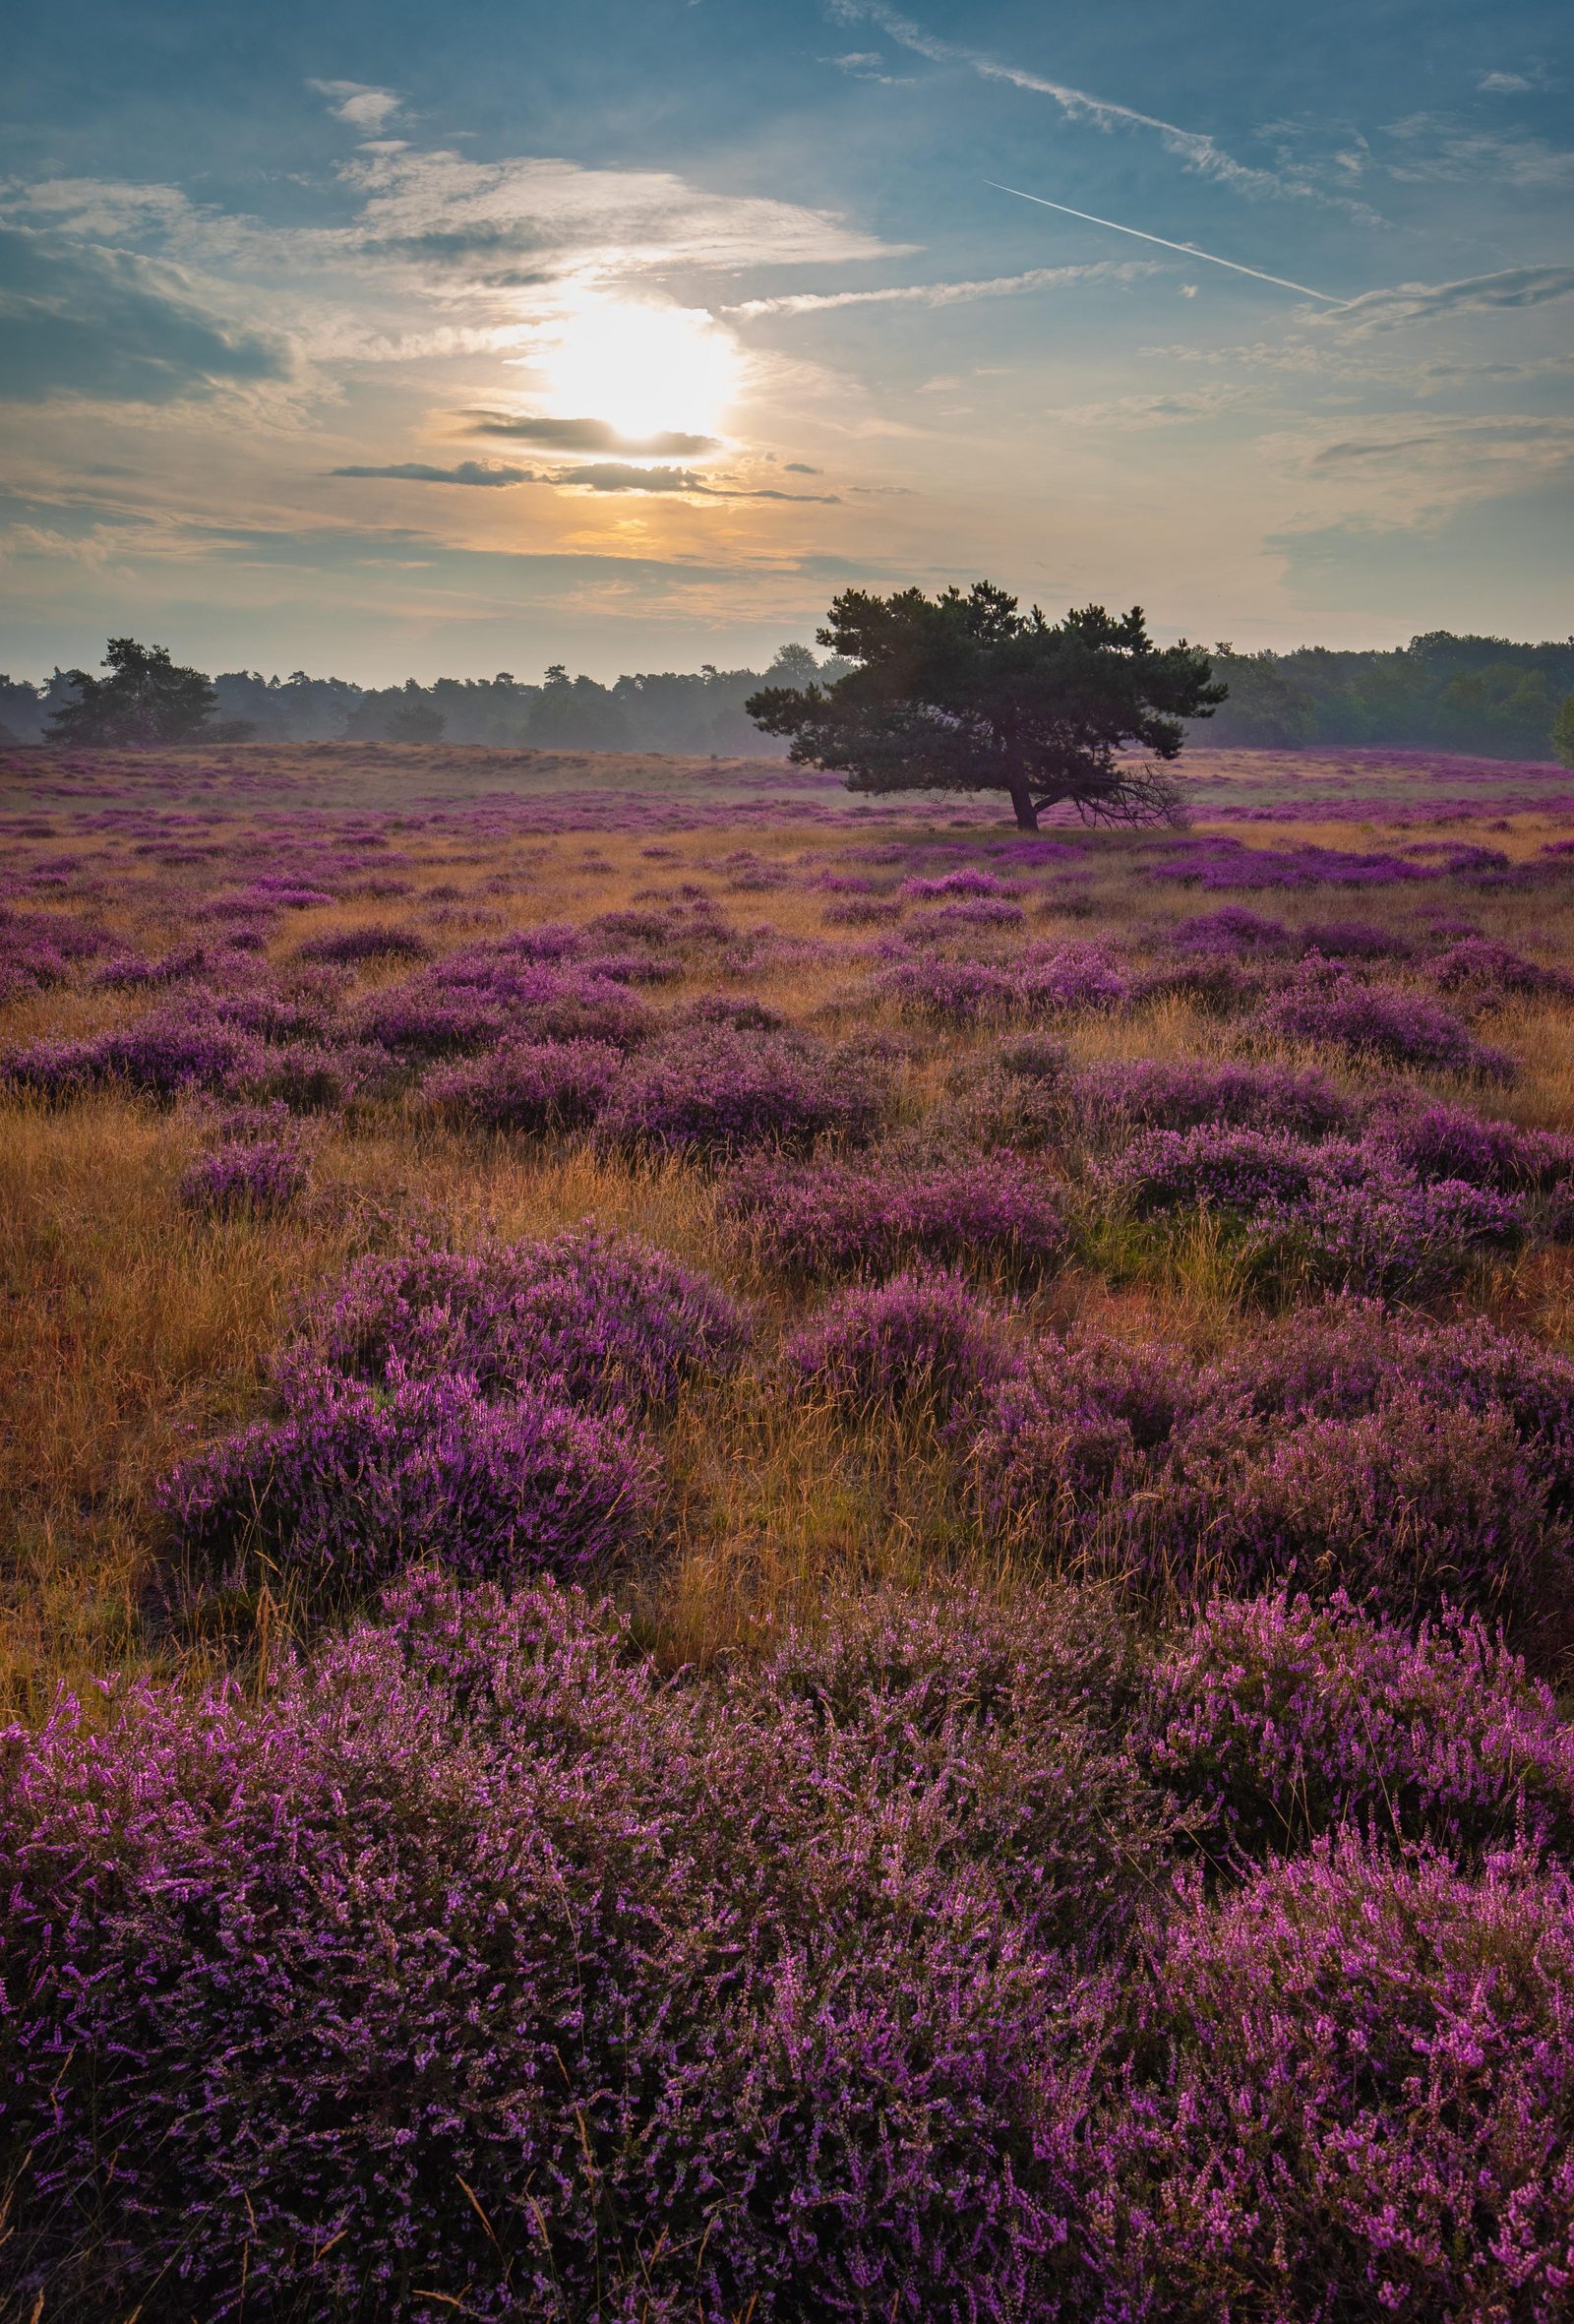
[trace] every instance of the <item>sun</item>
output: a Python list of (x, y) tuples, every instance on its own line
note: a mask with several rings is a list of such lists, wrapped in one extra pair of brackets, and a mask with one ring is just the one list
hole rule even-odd
[(535, 358), (557, 416), (598, 418), (632, 441), (671, 432), (713, 436), (739, 386), (740, 360), (735, 338), (703, 312), (667, 304), (587, 296), (562, 319), (554, 337)]

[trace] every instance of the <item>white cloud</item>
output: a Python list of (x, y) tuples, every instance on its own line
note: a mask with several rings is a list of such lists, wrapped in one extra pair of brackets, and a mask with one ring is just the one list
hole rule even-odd
[(1495, 71), (1487, 74), (1478, 82), (1478, 88), (1483, 92), (1509, 93), (1529, 92), (1537, 85), (1523, 74), (1499, 71)]
[(1222, 386), (1200, 389), (1130, 395), (1110, 400), (1063, 407), (1047, 415), (1072, 425), (1125, 429), (1144, 429), (1208, 419), (1248, 399), (1246, 388)]
[(1470, 415), (1388, 413), (1260, 439), (1260, 448), (1274, 464), (1327, 490), (1363, 519), (1395, 514), (1411, 520), (1435, 518), (1468, 503), (1551, 483), (1574, 473), (1574, 416), (1512, 414)]
[(330, 100), (330, 110), (340, 120), (353, 127), (375, 133), (384, 129), (401, 110), (402, 101), (397, 92), (381, 87), (344, 80), (308, 79), (307, 87)]

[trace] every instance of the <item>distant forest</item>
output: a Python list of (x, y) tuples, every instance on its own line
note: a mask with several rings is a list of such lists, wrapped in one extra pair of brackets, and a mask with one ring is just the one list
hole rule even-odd
[[(782, 647), (768, 669), (627, 674), (608, 686), (556, 665), (535, 685), (504, 672), (489, 680), (448, 680), (368, 690), (341, 679), (232, 671), (215, 677), (219, 728), (266, 741), (437, 741), (509, 747), (732, 756), (779, 755), (786, 743), (761, 733), (745, 713), (744, 703), (761, 685), (794, 685), (840, 675), (846, 665), (791, 643)], [(1197, 735), (1221, 746), (1393, 745), (1512, 759), (1550, 757), (1552, 721), (1574, 688), (1574, 640), (1534, 644), (1434, 631), (1391, 651), (1301, 648), (1282, 654), (1215, 649), (1215, 672), (1230, 685), (1230, 699)], [(59, 671), (41, 687), (0, 676), (0, 741), (41, 742), (51, 710), (74, 695), (69, 675)]]

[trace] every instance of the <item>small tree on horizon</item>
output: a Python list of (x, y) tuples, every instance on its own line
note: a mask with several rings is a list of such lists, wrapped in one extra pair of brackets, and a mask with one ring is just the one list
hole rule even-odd
[(990, 582), (980, 581), (965, 593), (953, 586), (932, 599), (915, 587), (884, 597), (854, 589), (838, 595), (817, 640), (854, 666), (830, 685), (763, 688), (745, 706), (762, 730), (791, 737), (791, 760), (844, 772), (849, 790), (879, 793), (910, 789), (999, 790), (1010, 798), (1019, 829), (1034, 830), (1045, 808), (1068, 802), (1087, 820), (1125, 823), (1180, 820), (1182, 794), (1169, 767), (1182, 749), (1185, 720), (1209, 716), (1226, 695), (1203, 651), (1184, 642), (1161, 649), (1148, 637), (1141, 607), (1118, 618), (1097, 605), (1072, 610), (1057, 625)]
[(232, 728), (216, 729), (211, 724), (218, 698), (208, 676), (195, 669), (174, 664), (166, 647), (142, 645), (131, 638), (109, 639), (103, 660), (112, 675), (101, 679), (78, 668), (62, 674), (76, 694), (53, 710), (48, 720), (47, 741), (95, 746), (158, 746), (197, 740), (241, 739)]
[(1574, 767), (1574, 692), (1563, 699), (1554, 715), (1550, 733), (1550, 746), (1554, 759), (1565, 766)]

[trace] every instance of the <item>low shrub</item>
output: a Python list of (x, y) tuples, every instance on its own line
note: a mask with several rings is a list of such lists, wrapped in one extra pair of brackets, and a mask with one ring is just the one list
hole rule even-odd
[(996, 1155), (984, 1161), (904, 1162), (870, 1168), (830, 1160), (797, 1166), (768, 1161), (736, 1171), (723, 1189), (722, 1213), (738, 1222), (758, 1259), (794, 1274), (881, 1274), (917, 1260), (993, 1275), (1033, 1279), (1060, 1265), (1070, 1248), (1063, 1204), (1053, 1182), (1014, 1159)]
[(421, 1095), (433, 1108), (452, 1119), (491, 1130), (544, 1134), (581, 1130), (593, 1123), (605, 1104), (624, 1062), (621, 1052), (605, 1044), (581, 1041), (505, 1044), (484, 1057), (443, 1067), (425, 1076)]
[(1526, 1840), (1567, 1853), (1574, 1840), (1574, 1736), (1550, 1695), (1483, 1625), (1454, 1620), (1411, 1629), (1373, 1621), (1338, 1594), (1324, 1607), (1283, 1597), (1215, 1601), (1155, 1661), (1140, 1718), (1143, 1764), (1203, 1818), (1198, 1837), (1220, 1859), (1299, 1852), (1320, 1835), (1357, 1824), (1376, 1839), (1427, 1840), (1474, 1861)]
[(963, 1280), (955, 1275), (907, 1273), (874, 1287), (856, 1286), (840, 1293), (786, 1344), (785, 1362), (800, 1379), (835, 1404), (854, 1413), (923, 1411), (941, 1418), (1013, 1368), (1013, 1356), (998, 1315), (980, 1304)]
[(598, 1127), (608, 1143), (636, 1150), (721, 1157), (761, 1146), (800, 1150), (829, 1136), (860, 1142), (874, 1133), (882, 1102), (876, 1082), (837, 1067), (820, 1045), (787, 1034), (746, 1034), (724, 1024), (692, 1030), (634, 1062), (618, 1081), (602, 1111)]

